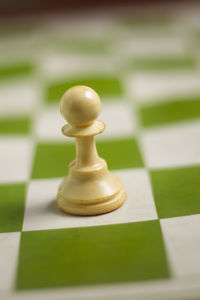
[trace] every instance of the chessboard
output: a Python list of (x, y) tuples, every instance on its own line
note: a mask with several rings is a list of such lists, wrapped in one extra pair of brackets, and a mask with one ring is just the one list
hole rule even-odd
[[(172, 7), (147, 10), (116, 9), (87, 13), (50, 16), (2, 25), (0, 39), (0, 247), (0, 299), (140, 299), (198, 299), (200, 292), (200, 131), (200, 7)], [(99, 119), (106, 123), (106, 132), (96, 137), (98, 153), (107, 161), (109, 169), (119, 176), (127, 192), (127, 201), (121, 208), (108, 214), (86, 217), (68, 215), (56, 208), (56, 192), (59, 184), (68, 171), (68, 166), (75, 156), (74, 140), (63, 136), (60, 128), (66, 123), (59, 113), (59, 102), (66, 89), (77, 84), (90, 86), (99, 93), (102, 103), (102, 111)]]

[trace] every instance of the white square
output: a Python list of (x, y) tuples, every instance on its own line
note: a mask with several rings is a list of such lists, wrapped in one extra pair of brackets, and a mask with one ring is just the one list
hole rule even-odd
[(144, 131), (141, 136), (142, 146), (145, 161), (148, 167), (153, 168), (172, 167), (192, 165), (200, 164), (200, 122), (198, 121), (184, 124), (180, 124), (172, 126), (149, 130)]
[(200, 92), (200, 71), (164, 71), (162, 72), (139, 72), (132, 74), (127, 78), (126, 83), (126, 87), (131, 97), (137, 101), (141, 103), (163, 102), (169, 101), (169, 98), (175, 98), (180, 99), (184, 98), (188, 95), (188, 100), (192, 99), (192, 95), (197, 96)]
[(64, 141), (68, 141), (69, 139), (62, 134), (61, 130), (62, 128), (67, 122), (64, 120), (59, 111), (59, 104), (57, 107), (53, 106), (54, 107), (46, 107), (39, 113), (38, 114), (36, 119), (34, 128), (35, 134), (37, 138), (43, 141), (60, 141), (58, 140)]
[(161, 225), (163, 233), (169, 261), (170, 262), (172, 271), (175, 276), (183, 276), (200, 275), (200, 236), (199, 232), (200, 222), (200, 214), (194, 215), (174, 218), (166, 219), (161, 219)]
[(0, 182), (14, 182), (27, 181), (29, 178), (31, 166), (32, 154), (33, 150), (31, 138), (19, 137), (10, 137), (8, 138), (0, 138)]
[(56, 208), (56, 196), (58, 185), (60, 180), (56, 179), (44, 180), (36, 180), (31, 182), (28, 188), (27, 200), (26, 205), (23, 229), (24, 231), (61, 228), (78, 227), (92, 226), (101, 225), (123, 223), (157, 219), (157, 216), (148, 175), (145, 169), (137, 169), (133, 170), (126, 170), (115, 172), (122, 180), (127, 194), (127, 200), (123, 206), (115, 211), (103, 215), (86, 217), (69, 215), (62, 212)]
[(11, 290), (14, 286), (15, 275), (17, 264), (18, 258), (18, 254), (20, 239), (20, 232), (13, 232), (11, 233), (0, 233), (0, 291)]
[(183, 57), (185, 54), (187, 49), (186, 46), (186, 37), (179, 34), (175, 35), (163, 35), (163, 31), (161, 34), (149, 35), (148, 33), (144, 35), (135, 35), (134, 38), (132, 37), (125, 39), (122, 43), (120, 39), (115, 43), (113, 43), (113, 51), (118, 53), (127, 57), (127, 55), (132, 58), (138, 58), (149, 59), (154, 58), (152, 59), (160, 58)]
[(0, 115), (1, 115), (5, 117), (5, 115), (17, 115), (32, 114), (32, 112), (34, 108), (37, 104), (39, 99), (39, 89), (34, 82), (30, 81), (21, 81), (17, 80), (19, 81), (13, 81), (9, 83), (2, 85), (0, 85)]
[(44, 74), (45, 77), (52, 81), (58, 80), (58, 82), (67, 80), (68, 79), (84, 77), (97, 75), (99, 74), (101, 76), (107, 74), (111, 74), (113, 75), (116, 70), (115, 62), (113, 57), (97, 54), (92, 55), (90, 54), (85, 55), (75, 54), (66, 54), (66, 50), (65, 52), (62, 51), (52, 55), (50, 52), (50, 54), (46, 53), (39, 58), (39, 63), (40, 73)]
[(83, 39), (90, 40), (99, 38), (105, 40), (105, 36), (110, 33), (110, 29), (114, 30), (113, 29), (113, 22), (115, 18), (115, 15), (110, 13), (106, 14), (104, 10), (103, 14), (103, 18), (101, 13), (93, 14), (84, 12), (84, 14), (72, 14), (66, 18), (65, 14), (58, 16), (52, 19), (51, 17), (51, 22), (46, 21), (45, 23), (43, 19), (42, 25), (44, 30), (44, 37), (46, 37), (46, 33), (49, 32), (58, 38), (58, 40), (64, 40), (65, 41), (68, 36), (78, 40)]
[(98, 135), (98, 138), (111, 137), (116, 137), (131, 136), (135, 133), (136, 125), (136, 121), (132, 107), (129, 107), (127, 103), (124, 101), (119, 100), (117, 101), (113, 101), (103, 102), (102, 105), (102, 110), (100, 115), (98, 119), (99, 119), (105, 123), (106, 127), (105, 131), (102, 134)]
[[(134, 117), (133, 109), (128, 106), (125, 102), (118, 100), (117, 102), (113, 101), (104, 102), (102, 105), (102, 110), (100, 116), (97, 118), (105, 123), (106, 127), (105, 131), (101, 134), (96, 137), (102, 139), (108, 137), (114, 137), (131, 136), (134, 134), (136, 126), (136, 121)], [(73, 142), (73, 138), (68, 138), (62, 134), (61, 130), (63, 126), (67, 123), (61, 115), (59, 110), (59, 106), (54, 106), (50, 107), (46, 107), (39, 113), (35, 122), (35, 126), (34, 130), (36, 135), (40, 140), (45, 141), (56, 141)]]

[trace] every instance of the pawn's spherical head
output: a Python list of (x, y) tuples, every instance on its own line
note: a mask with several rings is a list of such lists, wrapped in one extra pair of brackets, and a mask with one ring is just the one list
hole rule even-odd
[(65, 92), (61, 100), (60, 106), (60, 110), (62, 115), (70, 124), (80, 126), (88, 125), (94, 121), (98, 116), (100, 112), (101, 108), (101, 104), (100, 99), (97, 93), (92, 89), (86, 86), (74, 86)]

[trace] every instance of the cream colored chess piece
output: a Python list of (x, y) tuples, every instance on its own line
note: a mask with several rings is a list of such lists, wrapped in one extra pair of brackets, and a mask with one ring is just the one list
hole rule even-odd
[(104, 123), (97, 120), (96, 119), (100, 113), (101, 105), (100, 99), (96, 92), (90, 88), (85, 86), (75, 86), (66, 91), (61, 100), (60, 107), (61, 114), (69, 123), (62, 128), (62, 131), (65, 136), (76, 138), (76, 158), (69, 166), (69, 175), (65, 177), (58, 190), (57, 199), (57, 206), (64, 211), (71, 214), (80, 215), (96, 215), (106, 213), (114, 210), (121, 206), (125, 201), (126, 197), (125, 191), (119, 178), (117, 177), (108, 170), (106, 162), (98, 156), (95, 143), (94, 136), (104, 131), (105, 127)]

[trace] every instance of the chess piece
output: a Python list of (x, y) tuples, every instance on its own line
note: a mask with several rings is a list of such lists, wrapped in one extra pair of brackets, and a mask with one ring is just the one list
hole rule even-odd
[(105, 127), (104, 123), (97, 120), (96, 119), (100, 113), (101, 105), (100, 99), (96, 92), (90, 88), (85, 86), (75, 86), (66, 91), (61, 100), (60, 109), (62, 115), (68, 123), (62, 129), (63, 135), (70, 137), (75, 137), (76, 141), (76, 158), (69, 166), (69, 175), (65, 177), (58, 190), (57, 199), (57, 206), (62, 210), (68, 213), (76, 215), (96, 215), (106, 213), (114, 210), (121, 206), (125, 201), (126, 197), (125, 191), (119, 178), (117, 177), (108, 170), (106, 161), (98, 156), (95, 143), (94, 136), (104, 131)]

